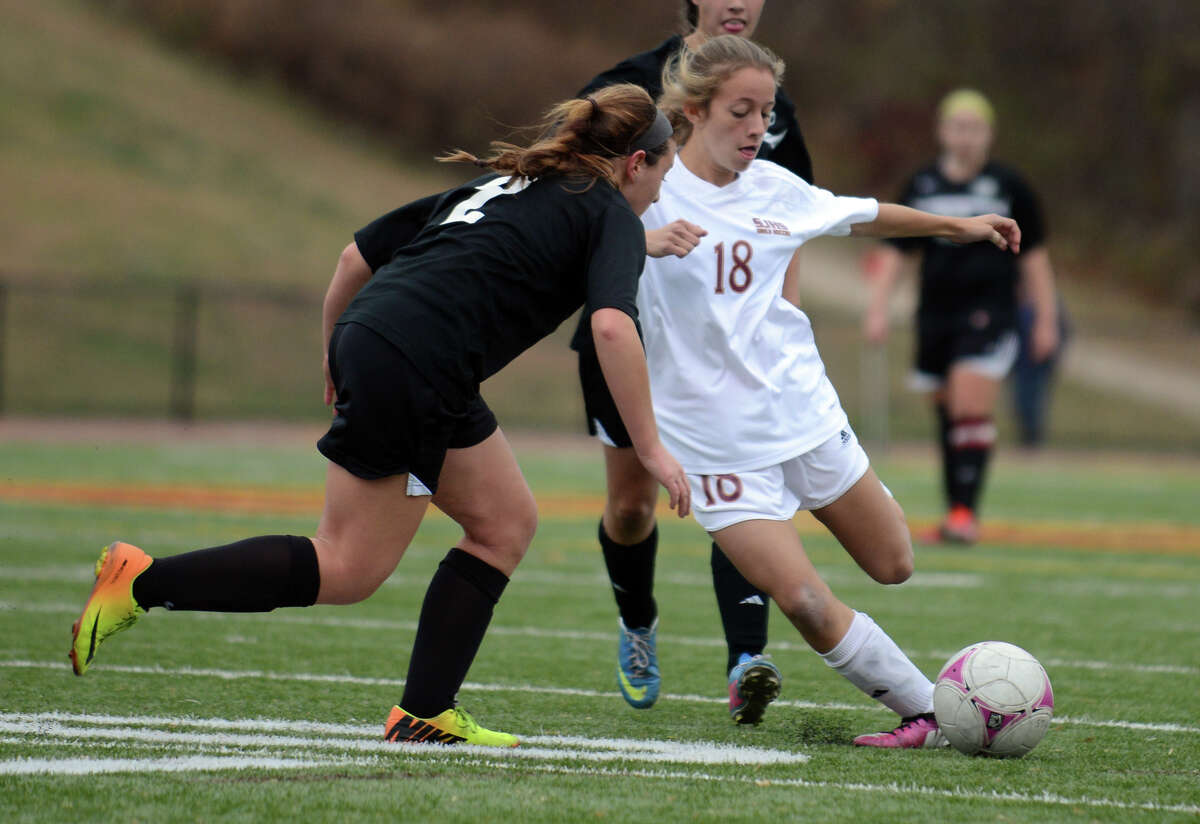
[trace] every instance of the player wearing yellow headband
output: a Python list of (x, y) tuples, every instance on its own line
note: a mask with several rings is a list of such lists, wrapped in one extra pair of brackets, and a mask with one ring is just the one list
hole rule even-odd
[(907, 261), (920, 266), (916, 363), (912, 381), (914, 388), (929, 392), (938, 418), (947, 514), (936, 536), (945, 541), (968, 544), (978, 540), (978, 503), (996, 434), (993, 417), (1000, 386), (1018, 356), (1018, 293), (1035, 307), (1029, 358), (1036, 363), (1052, 357), (1060, 344), (1053, 271), (1044, 245), (1045, 233), (1040, 207), (1033, 192), (1016, 171), (989, 159), (995, 132), (995, 112), (989, 100), (977, 90), (961, 89), (949, 93), (938, 106), (937, 135), (941, 155), (911, 177), (899, 202), (926, 211), (955, 217), (990, 212), (1016, 218), (1023, 232), (1021, 253), (1015, 258), (980, 244), (962, 246), (931, 238), (897, 239), (881, 247), (864, 329), (868, 341), (883, 342), (888, 334), (888, 297)]

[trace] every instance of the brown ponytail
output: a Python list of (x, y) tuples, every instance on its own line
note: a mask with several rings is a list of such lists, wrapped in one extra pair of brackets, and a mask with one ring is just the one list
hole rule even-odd
[[(632, 154), (638, 139), (654, 125), (658, 111), (647, 92), (634, 84), (617, 84), (592, 92), (588, 97), (563, 101), (548, 111), (540, 127), (541, 138), (525, 148), (507, 142), (495, 141), (491, 144), (492, 153), (484, 159), (460, 150), (438, 157), (441, 162), (469, 162), (500, 173), (530, 179), (546, 176), (583, 176), (594, 180), (604, 179), (615, 186), (619, 184), (611, 160)], [(669, 135), (657, 146), (645, 148), (647, 164), (653, 166), (668, 150)]]

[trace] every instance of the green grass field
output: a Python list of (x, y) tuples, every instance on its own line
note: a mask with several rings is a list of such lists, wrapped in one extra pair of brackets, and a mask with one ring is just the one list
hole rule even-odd
[[(242, 615), (154, 613), (105, 646), (86, 678), (73, 678), (66, 655), (70, 627), (90, 587), (90, 567), (101, 545), (119, 537), (164, 555), (266, 532), (309, 532), (317, 515), (195, 504), (79, 503), (19, 492), (22, 487), (163, 490), (179, 486), (320, 498), (321, 460), (307, 445), (254, 447), (198, 443), (115, 445), (0, 442), (0, 805), (7, 821), (491, 821), (655, 820), (1064, 821), (1195, 820), (1200, 813), (1200, 649), (1195, 606), (1200, 590), (1200, 473), (1194, 461), (1154, 462), (1123, 456), (998, 461), (988, 499), (989, 525), (1012, 527), (1014, 538), (967, 551), (919, 547), (917, 575), (902, 587), (872, 584), (827, 536), (798, 521), (813, 559), (842, 599), (875, 617), (931, 676), (951, 652), (975, 640), (994, 638), (1020, 643), (1044, 661), (1056, 690), (1056, 718), (1046, 739), (1023, 761), (985, 760), (948, 751), (880, 752), (849, 747), (852, 735), (890, 726), (891, 717), (829, 671), (775, 612), (770, 650), (785, 675), (783, 694), (757, 729), (731, 725), (722, 698), (724, 652), (707, 569), (707, 541), (693, 522), (663, 518), (658, 580), (664, 696), (650, 711), (627, 708), (614, 689), (615, 613), (593, 537), (596, 513), (587, 504), (603, 491), (600, 459), (591, 446), (536, 449), (519, 442), (519, 457), (543, 506), (540, 533), (503, 599), (459, 700), (487, 725), (518, 733), (525, 741), (516, 751), (383, 745), (382, 720), (400, 694), (418, 609), (430, 574), (457, 534), (449, 520), (431, 514), (395, 575), (362, 605)], [(928, 458), (917, 453), (879, 461), (878, 469), (917, 523), (936, 516), (937, 500)]]

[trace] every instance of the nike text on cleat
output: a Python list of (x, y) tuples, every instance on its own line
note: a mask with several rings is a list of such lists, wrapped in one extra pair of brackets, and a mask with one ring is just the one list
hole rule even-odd
[(100, 644), (114, 634), (131, 626), (145, 611), (137, 604), (132, 595), (133, 580), (152, 563), (153, 559), (139, 548), (123, 542), (114, 542), (104, 549), (95, 566), (96, 582), (79, 618), (72, 626), (73, 642), (69, 653), (76, 676), (84, 675), (92, 661)]
[(622, 695), (631, 706), (641, 709), (651, 707), (658, 698), (661, 680), (657, 664), (656, 643), (657, 617), (648, 628), (628, 629), (623, 620), (618, 618), (620, 631), (618, 651), (617, 681)]
[(731, 717), (737, 724), (759, 724), (768, 705), (777, 698), (780, 693), (782, 681), (781, 673), (766, 655), (750, 655), (743, 653), (737, 665), (729, 673), (729, 709)]
[(385, 740), (400, 743), (424, 743), (448, 745), (462, 743), (483, 746), (515, 748), (520, 743), (516, 737), (507, 733), (489, 730), (480, 726), (468, 712), (458, 707), (453, 707), (432, 718), (423, 719), (412, 716), (398, 706), (393, 706), (385, 724)]
[(903, 719), (900, 725), (895, 730), (857, 736), (854, 740), (853, 745), (884, 748), (935, 748), (945, 746), (949, 743), (940, 731), (932, 712)]

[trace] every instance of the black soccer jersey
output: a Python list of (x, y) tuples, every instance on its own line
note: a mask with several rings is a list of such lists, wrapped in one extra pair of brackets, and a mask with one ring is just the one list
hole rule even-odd
[[(899, 238), (889, 241), (904, 251), (922, 251), (918, 319), (934, 323), (941, 316), (966, 314), (985, 309), (1003, 326), (1015, 325), (1019, 273), (1017, 257), (988, 243), (958, 244), (935, 238)], [(1015, 171), (996, 163), (989, 163), (971, 181), (956, 183), (947, 180), (937, 164), (933, 163), (919, 170), (907, 184), (899, 202), (917, 209), (942, 215), (961, 217), (990, 213), (1015, 218), (1022, 231), (1022, 254), (1043, 244), (1045, 234), (1041, 211), (1035, 195)]]
[(622, 194), (603, 180), (582, 192), (588, 181), (547, 178), (505, 187), (506, 179), (491, 174), (435, 197), (423, 199), (391, 212), (355, 234), (360, 253), (376, 271), (340, 317), (339, 323), (356, 322), (375, 330), (401, 351), (449, 403), (461, 403), (476, 395), (480, 384), (584, 305), (589, 313), (601, 308), (616, 308), (636, 319), (637, 282), (645, 261), (644, 227)]
[[(795, 106), (782, 89), (777, 87), (773, 112), (758, 157), (770, 160), (783, 166), (809, 183), (814, 182), (811, 159), (795, 115)], [(656, 101), (662, 93), (662, 73), (666, 64), (685, 45), (682, 35), (674, 35), (652, 50), (634, 55), (593, 78), (579, 93), (581, 97), (595, 90), (619, 83), (630, 83), (643, 87)], [(581, 319), (571, 343), (572, 349), (585, 350), (592, 348), (590, 324), (586, 313)]]

